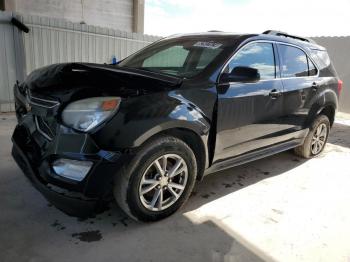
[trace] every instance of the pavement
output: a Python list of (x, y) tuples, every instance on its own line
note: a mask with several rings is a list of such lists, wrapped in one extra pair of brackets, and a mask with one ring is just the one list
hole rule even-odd
[(10, 137), (16, 122), (12, 114), (2, 114), (0, 118), (0, 261), (144, 261), (223, 261), (227, 262), (236, 261), (350, 261), (350, 115), (338, 114), (324, 153), (319, 157), (309, 160), (298, 158), (290, 152), (286, 152), (208, 176), (196, 186), (188, 203), (172, 217), (156, 223), (137, 223), (126, 217), (115, 204), (111, 204), (110, 209), (94, 218), (83, 220), (67, 216), (49, 204), (30, 184), (10, 156), (11, 144)]

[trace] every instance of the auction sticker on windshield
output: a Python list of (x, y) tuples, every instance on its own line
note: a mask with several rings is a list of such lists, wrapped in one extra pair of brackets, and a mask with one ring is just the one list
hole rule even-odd
[(211, 41), (207, 42), (200, 41), (196, 43), (193, 46), (197, 47), (201, 47), (205, 48), (216, 49), (223, 45), (220, 43), (215, 42)]

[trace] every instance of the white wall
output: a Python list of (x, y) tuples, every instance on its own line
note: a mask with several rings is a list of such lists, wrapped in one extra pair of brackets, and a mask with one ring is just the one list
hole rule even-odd
[(133, 0), (5, 0), (5, 5), (6, 11), (15, 11), (22, 14), (44, 16), (51, 18), (62, 18), (72, 22), (79, 23), (83, 21), (88, 25), (92, 25), (122, 30), (131, 32), (133, 25)]
[(23, 81), (26, 74), (37, 68), (54, 63), (75, 62), (110, 63), (114, 55), (119, 60), (124, 58), (134, 52), (159, 39), (159, 37), (151, 36), (107, 28), (93, 26), (83, 25), (62, 19), (16, 14), (15, 16), (29, 27), (30, 30), (28, 34), (23, 33), (10, 23), (13, 14), (9, 12), (0, 12), (0, 112), (14, 111), (13, 98), (13, 86), (16, 80)]
[(332, 62), (337, 72), (339, 77), (343, 82), (343, 90), (340, 99), (340, 106), (339, 111), (350, 113), (350, 49), (350, 36), (345, 37), (319, 37), (313, 38), (317, 43), (326, 48), (328, 52)]

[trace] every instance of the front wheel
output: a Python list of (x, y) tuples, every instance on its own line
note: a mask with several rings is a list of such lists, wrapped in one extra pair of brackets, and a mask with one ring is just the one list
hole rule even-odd
[(330, 129), (330, 123), (328, 117), (324, 115), (319, 115), (315, 119), (305, 140), (303, 144), (295, 149), (294, 151), (296, 155), (306, 158), (311, 158), (318, 155), (323, 151), (325, 146), (327, 142)]
[(192, 151), (188, 145), (182, 141), (174, 137), (166, 136), (162, 136), (147, 143), (140, 149), (133, 161), (126, 166), (123, 171), (118, 174), (115, 180), (114, 195), (117, 202), (124, 212), (134, 219), (144, 221), (154, 221), (162, 219), (169, 216), (181, 207), (187, 200), (193, 188), (197, 171), (196, 160)]

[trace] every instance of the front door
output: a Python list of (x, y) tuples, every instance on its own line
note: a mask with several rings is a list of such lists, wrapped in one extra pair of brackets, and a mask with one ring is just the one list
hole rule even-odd
[(222, 83), (218, 85), (217, 129), (215, 155), (213, 159), (214, 163), (263, 148), (279, 142), (277, 140), (282, 130), (279, 122), (283, 112), (282, 82), (279, 77), (278, 67), (275, 62), (278, 61), (274, 44), (269, 42), (253, 42), (247, 44), (236, 53), (223, 72), (231, 72), (235, 67), (242, 66), (257, 69), (260, 75), (260, 80), (253, 82), (240, 82)]

